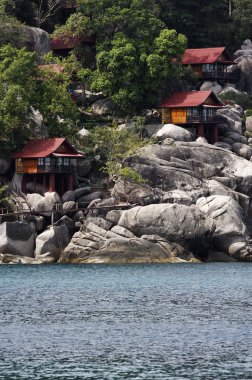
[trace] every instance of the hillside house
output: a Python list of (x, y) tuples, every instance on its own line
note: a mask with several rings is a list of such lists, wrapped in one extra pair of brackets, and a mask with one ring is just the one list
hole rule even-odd
[(206, 138), (211, 143), (218, 142), (218, 127), (217, 125), (220, 121), (216, 114), (216, 110), (224, 106), (214, 93), (210, 91), (192, 91), (190, 92), (186, 92), (176, 93), (171, 96), (166, 98), (160, 105), (159, 107), (162, 113), (162, 124), (175, 124), (187, 128), (193, 135), (196, 138), (200, 136)]
[(27, 192), (26, 187), (28, 183), (33, 183), (33, 189), (35, 193), (38, 185), (43, 188), (43, 192), (50, 191), (48, 192), (57, 191), (60, 195), (69, 190), (73, 190), (74, 174), (76, 171), (79, 159), (83, 159), (84, 155), (80, 153), (64, 138), (52, 138), (50, 139), (38, 139), (30, 140), (23, 148), (20, 152), (16, 153), (13, 157), (15, 160), (15, 170), (16, 174), (22, 175), (21, 190), (25, 193)]
[(228, 66), (235, 64), (233, 60), (229, 55), (225, 47), (218, 47), (214, 48), (208, 48), (190, 49), (186, 49), (184, 54), (182, 58), (182, 64), (191, 66), (193, 71), (198, 75), (199, 79), (206, 80), (213, 80), (225, 82), (230, 81), (235, 81), (236, 77), (233, 73), (228, 71)]

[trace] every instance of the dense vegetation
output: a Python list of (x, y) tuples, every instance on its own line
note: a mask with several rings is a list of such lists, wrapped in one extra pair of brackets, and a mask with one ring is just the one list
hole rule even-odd
[(33, 137), (37, 134), (43, 134), (43, 131), (36, 130), (33, 122), (34, 114), (34, 110), (38, 110), (41, 114), (42, 119), (41, 128), (46, 125), (50, 136), (62, 136), (66, 135), (70, 137), (74, 133), (74, 129), (78, 114), (76, 106), (67, 90), (69, 78), (66, 74), (58, 74), (39, 70), (36, 63), (36, 57), (35, 53), (25, 51), (24, 49), (17, 49), (9, 45), (0, 48), (0, 136), (1, 150), (11, 150), (24, 143), (29, 137)]
[[(36, 133), (31, 122), (34, 110), (39, 110), (43, 119), (42, 125), (47, 125), (50, 136), (64, 135), (68, 137), (73, 136), (75, 126), (81, 116), (67, 89), (73, 72), (81, 79), (83, 84), (92, 90), (99, 91), (113, 99), (117, 106), (117, 110), (123, 114), (139, 114), (143, 108), (154, 107), (162, 97), (177, 89), (185, 88), (184, 80), (190, 78), (190, 73), (181, 68), (180, 59), (186, 47), (227, 46), (231, 52), (238, 47), (242, 41), (252, 35), (252, 0), (196, 0), (77, 0), (77, 10), (66, 20), (61, 10), (62, 0), (0, 0), (0, 141), (2, 149), (7, 148), (11, 150)], [(85, 62), (85, 51), (74, 51), (75, 56), (60, 63), (70, 68), (72, 62), (72, 74), (67, 70), (62, 74), (38, 72), (35, 54), (21, 49), (26, 38), (25, 25), (40, 27), (55, 35), (86, 36), (92, 36), (96, 42), (95, 64), (91, 67)], [(82, 67), (76, 63), (76, 55), (80, 60)], [(51, 57), (50, 63), (55, 60)]]

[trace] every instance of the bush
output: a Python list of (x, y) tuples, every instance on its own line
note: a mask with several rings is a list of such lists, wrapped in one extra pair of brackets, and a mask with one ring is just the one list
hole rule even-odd
[(252, 96), (247, 94), (238, 94), (232, 91), (229, 91), (219, 96), (222, 102), (226, 104), (228, 104), (231, 102), (232, 102), (241, 106), (244, 110), (251, 109), (252, 109)]
[(138, 173), (134, 170), (128, 167), (124, 167), (124, 168), (119, 170), (119, 174), (121, 178), (122, 177), (127, 180), (130, 180), (136, 183), (140, 184), (144, 184), (146, 182), (139, 173)]

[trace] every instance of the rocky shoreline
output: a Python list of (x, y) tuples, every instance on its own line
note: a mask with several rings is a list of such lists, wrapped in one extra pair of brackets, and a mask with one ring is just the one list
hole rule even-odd
[[(127, 263), (215, 261), (252, 261), (252, 205), (250, 196), (252, 187), (252, 162), (228, 150), (205, 143), (176, 141), (167, 138), (160, 144), (154, 144), (141, 149), (136, 156), (128, 158), (126, 164), (138, 172), (146, 180), (146, 184), (138, 184), (128, 181), (117, 180), (110, 198), (101, 199), (101, 193), (88, 193), (90, 189), (78, 189), (63, 196), (62, 210), (65, 215), (41, 233), (42, 218), (47, 218), (48, 205), (53, 205), (62, 201), (56, 193), (46, 193), (44, 197), (33, 193), (28, 198), (39, 216), (33, 216), (22, 222), (5, 222), (0, 225), (0, 244), (1, 262), (6, 263), (18, 262), (25, 263)], [(103, 206), (114, 206), (121, 201), (126, 201), (133, 206), (127, 210), (108, 210)], [(72, 209), (81, 200), (90, 202), (85, 212)]]
[[(32, 214), (21, 221), (3, 220), (0, 224), (0, 263), (25, 263), (30, 264), (53, 263), (109, 263), (204, 262), (220, 261), (225, 262), (243, 261), (248, 262), (252, 260), (252, 116), (247, 117), (244, 124), (244, 110), (239, 105), (232, 103), (217, 111), (221, 121), (218, 126), (219, 142), (212, 146), (202, 137), (193, 142), (189, 131), (174, 125), (167, 125), (159, 129), (160, 125), (147, 123), (144, 127), (146, 135), (155, 137), (156, 143), (143, 148), (133, 156), (126, 159), (124, 164), (139, 173), (146, 183), (140, 184), (118, 178), (110, 192), (110, 196), (99, 191), (93, 191), (85, 182), (86, 173), (91, 170), (91, 163), (86, 160), (80, 174), (83, 181), (80, 188), (66, 192), (61, 198), (57, 193), (27, 194), (27, 200)], [(248, 39), (235, 55), (237, 59), (237, 67), (232, 69), (240, 71), (237, 88), (231, 84), (226, 84), (224, 88), (218, 87), (213, 83), (211, 89), (217, 93), (231, 91), (242, 94), (251, 72), (247, 66), (251, 67), (252, 45)], [(107, 99), (94, 99), (93, 112), (100, 115), (112, 115)], [(10, 169), (10, 161), (0, 158), (0, 173), (4, 176)], [(130, 206), (127, 210), (108, 210), (123, 202)], [(125, 122), (117, 128), (132, 128), (132, 123)], [(79, 210), (81, 203), (86, 205), (84, 211)], [(60, 205), (60, 212), (55, 212), (55, 205)], [(204, 83), (202, 89), (209, 88), (209, 83)], [(50, 220), (53, 211), (55, 220)], [(84, 136), (87, 131), (83, 129)]]

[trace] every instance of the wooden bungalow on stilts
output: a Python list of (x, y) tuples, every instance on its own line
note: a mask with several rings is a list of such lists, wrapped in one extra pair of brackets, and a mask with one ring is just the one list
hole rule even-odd
[(235, 64), (234, 60), (230, 57), (225, 47), (216, 47), (213, 48), (186, 49), (184, 54), (182, 58), (182, 64), (186, 66), (190, 65), (194, 73), (198, 76), (199, 80), (210, 80), (219, 81), (224, 83), (230, 81), (235, 82), (237, 78), (235, 73), (228, 71), (228, 66)]
[(50, 192), (57, 191), (60, 195), (69, 190), (73, 190), (74, 180), (74, 175), (76, 171), (79, 159), (83, 159), (85, 155), (80, 153), (64, 138), (53, 138), (49, 139), (35, 139), (28, 142), (20, 152), (16, 153), (13, 157), (15, 160), (15, 168), (16, 174), (22, 175), (21, 190), (25, 193), (27, 193), (27, 184), (33, 182), (33, 191), (36, 192), (38, 185), (43, 188), (43, 192), (49, 191)]
[(218, 125), (221, 121), (216, 114), (216, 111), (224, 106), (214, 93), (210, 91), (192, 91), (190, 92), (186, 92), (176, 93), (167, 98), (161, 103), (159, 107), (162, 113), (162, 124), (177, 124), (173, 127), (176, 128), (176, 125), (184, 127), (190, 131), (195, 138), (200, 136), (206, 138), (210, 144), (218, 142)]

